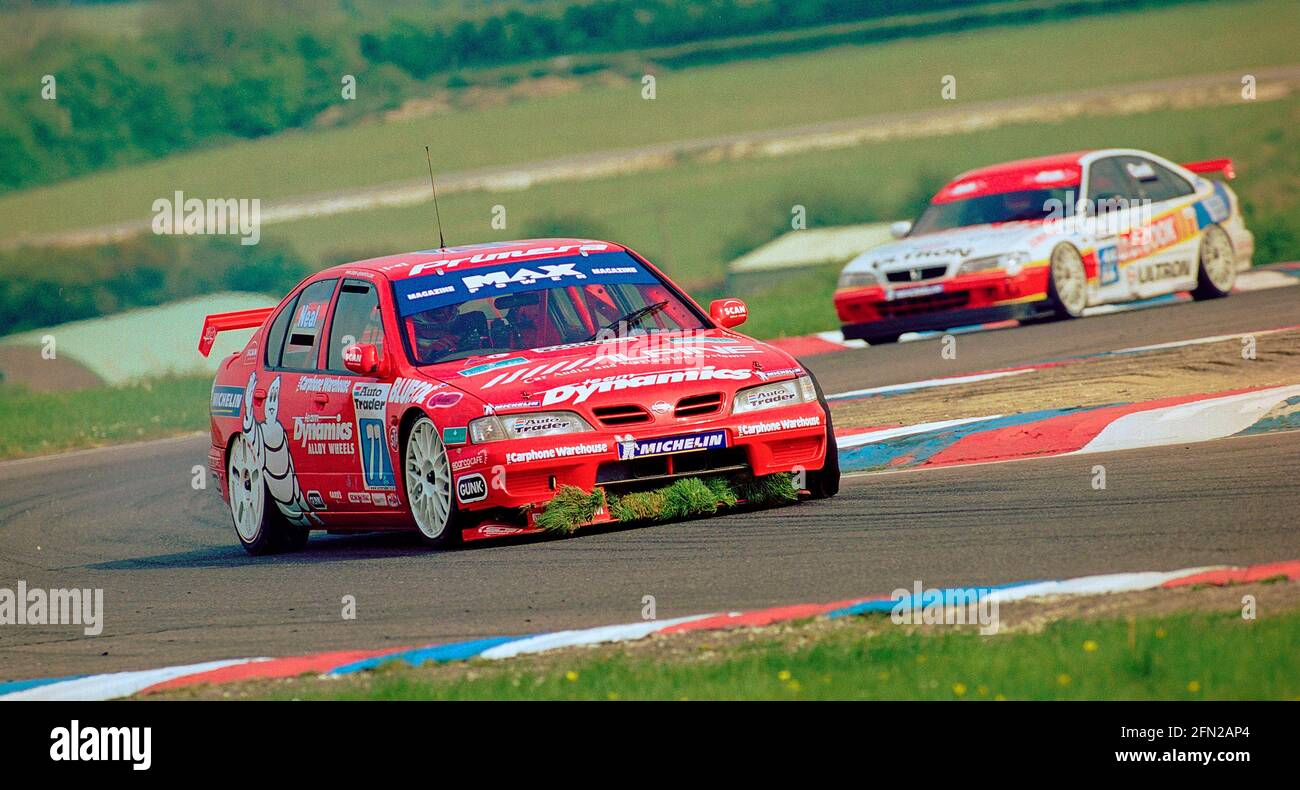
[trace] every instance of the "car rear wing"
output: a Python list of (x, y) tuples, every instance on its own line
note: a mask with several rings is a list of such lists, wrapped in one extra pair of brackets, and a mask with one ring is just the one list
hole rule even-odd
[(1182, 167), (1194, 173), (1203, 174), (1222, 172), (1224, 178), (1230, 180), (1235, 178), (1235, 172), (1231, 158), (1221, 158), (1187, 163), (1182, 163)]
[(225, 331), (260, 327), (275, 309), (274, 307), (268, 307), (210, 315), (205, 318), (203, 329), (198, 346), (199, 352), (205, 357), (209, 355), (212, 347), (219, 333)]

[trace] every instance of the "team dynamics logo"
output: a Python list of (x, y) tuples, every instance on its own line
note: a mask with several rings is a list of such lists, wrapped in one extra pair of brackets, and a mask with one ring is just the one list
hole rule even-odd
[(457, 497), (462, 504), (466, 504), (481, 501), (487, 498), (487, 484), (483, 474), (475, 473), (463, 476), (457, 480)]

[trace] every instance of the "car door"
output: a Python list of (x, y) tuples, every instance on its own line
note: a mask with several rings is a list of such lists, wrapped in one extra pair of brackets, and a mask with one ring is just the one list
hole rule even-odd
[(344, 278), (333, 306), (319, 376), (309, 383), (314, 398), (323, 405), (316, 419), (322, 433), (338, 435), (334, 445), (321, 454), (316, 483), (330, 507), (364, 515), (393, 511), (399, 508), (394, 469), (385, 422), (385, 411), (392, 384), (373, 375), (360, 376), (348, 370), (343, 359), (343, 350), (354, 342), (375, 345), (382, 355), (392, 350), (386, 347), (383, 315), (378, 286), (372, 279)]
[(1142, 226), (1142, 212), (1135, 187), (1116, 156), (1094, 160), (1087, 168), (1086, 197), (1089, 208), (1089, 224), (1097, 261), (1097, 280), (1092, 286), (1092, 304), (1125, 301), (1133, 297), (1133, 286), (1127, 275), (1126, 268), (1133, 258), (1130, 237), (1132, 230)]
[(255, 426), (263, 448), (264, 476), (271, 499), (286, 515), (319, 514), (327, 510), (325, 500), (313, 484), (318, 475), (322, 460), (309, 428), (326, 406), (303, 383), (316, 375), (326, 319), (338, 282), (336, 278), (313, 281), (300, 291), (297, 297), (286, 304), (273, 320), (267, 336), (263, 368), (253, 383), (252, 401), (260, 411)]
[(1199, 230), (1194, 208), (1195, 192), (1191, 184), (1159, 163), (1145, 157), (1131, 155), (1118, 158), (1133, 183), (1135, 193), (1144, 209), (1143, 233), (1134, 237), (1133, 247), (1143, 252), (1136, 266), (1134, 295), (1142, 299), (1195, 287)]

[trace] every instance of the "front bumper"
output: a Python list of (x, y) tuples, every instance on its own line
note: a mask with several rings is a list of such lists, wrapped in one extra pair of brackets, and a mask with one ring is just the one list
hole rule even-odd
[[(682, 476), (747, 473), (760, 476), (784, 472), (813, 471), (823, 468), (826, 452), (826, 415), (821, 404), (814, 402), (674, 426), (648, 425), (526, 440), (516, 440), (448, 447), (458, 507), (463, 511), (532, 508), (545, 504), (564, 486), (576, 486), (588, 492), (599, 487), (613, 493), (644, 487), (657, 487)], [(666, 451), (628, 457), (619, 446), (628, 447), (629, 435), (644, 444), (657, 439), (676, 440), (684, 447), (700, 444), (701, 448), (676, 450), (671, 442), (662, 446)], [(482, 475), (485, 485), (481, 489), (473, 479), (461, 486), (461, 480)], [(470, 502), (460, 497), (461, 491), (471, 492)]]
[(938, 330), (974, 324), (1032, 317), (1044, 311), (1047, 297), (1048, 269), (1046, 265), (1030, 265), (1013, 276), (1000, 271), (965, 275), (928, 283), (866, 287), (842, 290), (835, 293), (834, 302), (846, 339), (861, 339), (913, 331)]

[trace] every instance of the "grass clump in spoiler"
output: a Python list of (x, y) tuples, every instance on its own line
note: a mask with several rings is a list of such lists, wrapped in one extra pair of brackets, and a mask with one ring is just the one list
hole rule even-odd
[(746, 477), (733, 481), (721, 476), (681, 478), (662, 488), (617, 496), (604, 494), (600, 489), (589, 493), (575, 486), (563, 486), (537, 517), (536, 524), (546, 530), (569, 533), (592, 521), (602, 505), (607, 506), (611, 518), (625, 523), (681, 520), (706, 516), (740, 505), (766, 506), (792, 502), (799, 498), (791, 474), (776, 474), (757, 478)]

